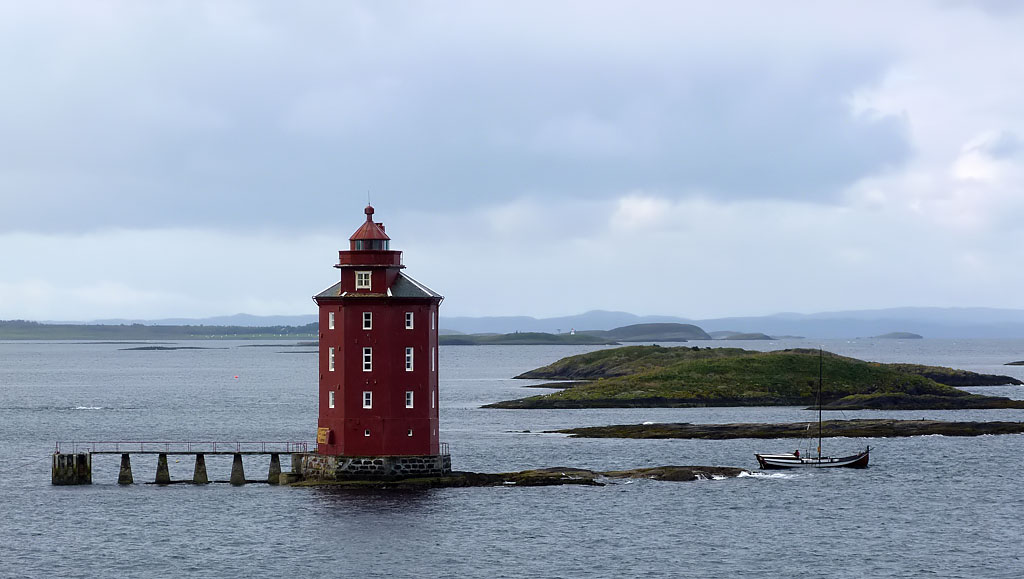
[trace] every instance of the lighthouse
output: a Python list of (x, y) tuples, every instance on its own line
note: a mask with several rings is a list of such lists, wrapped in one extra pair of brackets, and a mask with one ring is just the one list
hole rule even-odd
[(313, 297), (319, 309), (319, 403), (316, 459), (310, 466), (330, 477), (450, 473), (450, 457), (438, 434), (438, 309), (443, 297), (405, 273), (401, 251), (392, 250), (383, 223), (374, 222), (374, 207), (366, 206), (364, 223), (350, 236), (348, 249), (339, 251), (338, 262), (333, 266), (340, 271), (339, 281)]

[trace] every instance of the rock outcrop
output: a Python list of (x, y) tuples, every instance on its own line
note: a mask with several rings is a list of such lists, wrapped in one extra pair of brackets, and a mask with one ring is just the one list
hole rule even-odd
[[(700, 439), (713, 439), (717, 440), (743, 438), (761, 439), (774, 438), (804, 438), (817, 436), (818, 425), (815, 421), (794, 423), (740, 423), (718, 424), (664, 423), (636, 425), (617, 425), (568, 429), (553, 431), (577, 437), (589, 438)], [(971, 436), (1024, 433), (1024, 422), (953, 422), (929, 420), (856, 419), (852, 420), (831, 420), (822, 422), (822, 437), (903, 437), (928, 435)]]
[(718, 466), (661, 466), (617, 471), (597, 471), (567, 467), (555, 467), (504, 473), (480, 473), (456, 471), (447, 476), (429, 477), (415, 477), (387, 480), (325, 480), (309, 479), (292, 482), (290, 486), (325, 486), (349, 488), (393, 488), (397, 489), (459, 487), (516, 486), (524, 487), (569, 485), (604, 486), (608, 479), (649, 479), (669, 481), (691, 481), (730, 478), (749, 473), (747, 469)]

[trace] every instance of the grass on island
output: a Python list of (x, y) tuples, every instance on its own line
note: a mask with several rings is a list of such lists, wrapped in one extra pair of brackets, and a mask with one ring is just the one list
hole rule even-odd
[[(495, 408), (562, 408), (607, 407), (813, 405), (816, 401), (819, 367), (819, 350), (787, 350), (771, 352), (755, 352), (737, 349), (663, 348), (656, 346), (635, 346), (590, 353), (561, 360), (551, 365), (524, 374), (519, 377), (570, 380), (595, 379), (560, 392), (492, 404)], [(825, 408), (957, 408), (1024, 407), (1024, 402), (971, 394), (893, 365), (868, 362), (824, 352), (822, 400)]]
[(590, 380), (631, 375), (669, 366), (679, 362), (704, 359), (742, 356), (752, 352), (738, 348), (667, 347), (656, 346), (628, 346), (617, 348), (602, 350), (564, 358), (546, 366), (523, 373), (515, 378), (565, 380)]
[(964, 370), (945, 367), (931, 366), (915, 364), (896, 363), (887, 365), (894, 369), (922, 376), (950, 386), (986, 386), (1011, 384), (1021, 386), (1024, 382), (1012, 377), (977, 373)]

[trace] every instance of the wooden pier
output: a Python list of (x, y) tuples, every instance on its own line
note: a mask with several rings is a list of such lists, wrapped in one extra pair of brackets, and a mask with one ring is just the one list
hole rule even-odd
[[(308, 453), (309, 442), (270, 442), (118, 441), (76, 442), (58, 442), (53, 455), (51, 484), (56, 485), (73, 485), (92, 484), (92, 460), (94, 455), (121, 454), (120, 468), (117, 482), (122, 485), (133, 484), (134, 480), (131, 464), (131, 455), (157, 455), (157, 466), (154, 483), (162, 485), (177, 483), (206, 484), (210, 483), (206, 467), (205, 455), (232, 455), (233, 459), (229, 483), (237, 486), (252, 482), (265, 482), (272, 485), (280, 484), (282, 477), (280, 462), (280, 454), (294, 455)], [(242, 455), (265, 455), (270, 457), (270, 464), (266, 480), (246, 480)], [(195, 462), (192, 480), (171, 480), (167, 455), (179, 455), (194, 456)]]

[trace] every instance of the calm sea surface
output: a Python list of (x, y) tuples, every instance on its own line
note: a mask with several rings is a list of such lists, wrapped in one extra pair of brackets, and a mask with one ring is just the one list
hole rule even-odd
[[(1024, 435), (825, 440), (826, 453), (848, 453), (872, 445), (872, 465), (865, 471), (820, 471), (686, 483), (634, 481), (591, 487), (433, 489), (414, 492), (283, 488), (266, 486), (116, 485), (118, 456), (96, 456), (91, 486), (51, 487), (50, 455), (57, 440), (312, 440), (317, 425), (315, 353), (287, 342), (266, 347), (222, 341), (164, 344), (212, 348), (199, 350), (127, 351), (137, 344), (0, 342), (0, 577), (238, 577), (533, 577), (858, 576), (1024, 577)], [(511, 376), (594, 347), (441, 347), (441, 434), (451, 447), (455, 469), (495, 472), (556, 465), (603, 469), (669, 465), (725, 465), (756, 469), (753, 452), (793, 450), (797, 441), (586, 440), (541, 433), (554, 428), (652, 421), (697, 422), (800, 421), (814, 418), (801, 408), (530, 410), (483, 410), (480, 404), (539, 393)], [(1024, 358), (1024, 340), (796, 341), (727, 343), (748, 348), (816, 347), (868, 360), (936, 364), (1024, 378), (1024, 367), (1002, 364)], [(835, 418), (880, 417), (1024, 421), (1024, 410), (829, 413)], [(154, 480), (156, 457), (132, 457), (136, 483)], [(228, 479), (231, 457), (208, 456), (210, 478)], [(171, 457), (171, 478), (190, 479), (193, 461)], [(1024, 387), (992, 387), (971, 390), (1024, 399)], [(263, 477), (268, 464), (253, 458), (244, 464), (250, 478)]]

